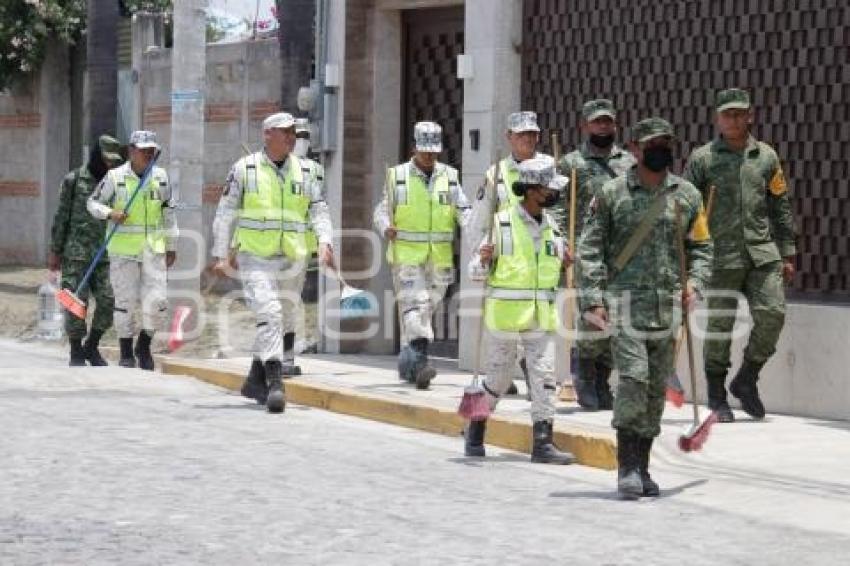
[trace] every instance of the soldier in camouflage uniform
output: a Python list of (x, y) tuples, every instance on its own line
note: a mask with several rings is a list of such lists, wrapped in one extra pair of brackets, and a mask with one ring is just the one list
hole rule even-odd
[[(575, 171), (577, 183), (577, 204), (576, 233), (580, 235), (588, 204), (604, 183), (626, 173), (635, 163), (634, 157), (615, 143), (617, 131), (616, 115), (613, 103), (606, 99), (588, 100), (582, 107), (582, 132), (587, 137), (581, 147), (563, 157), (558, 165), (561, 172), (568, 177)], [(613, 364), (609, 338), (584, 338), (577, 340), (578, 366), (576, 385), (577, 403), (586, 410), (613, 409), (613, 396), (608, 382)], [(568, 210), (563, 201), (552, 212), (565, 234), (569, 225)], [(594, 331), (582, 318), (578, 320), (578, 329), (585, 335)], [(576, 265), (576, 286), (581, 289), (581, 272)]]
[[(617, 430), (618, 450), (618, 492), (625, 499), (658, 495), (659, 489), (648, 473), (649, 456), (653, 440), (660, 432), (660, 421), (665, 401), (665, 381), (673, 369), (675, 331), (679, 324), (680, 269), (675, 234), (675, 202), (681, 207), (683, 230), (689, 234), (685, 244), (689, 268), (689, 283), (683, 300), (689, 307), (710, 278), (712, 248), (700, 194), (690, 182), (669, 173), (674, 139), (671, 125), (661, 118), (648, 118), (632, 127), (630, 149), (639, 163), (624, 175), (605, 183), (590, 204), (588, 217), (578, 245), (578, 257), (583, 275), (582, 312), (601, 329), (613, 325), (612, 353), (620, 378), (614, 405), (613, 427)], [(630, 254), (622, 251), (638, 242), (638, 247)]]
[(716, 194), (710, 228), (715, 243), (714, 266), (708, 301), (710, 316), (704, 354), (709, 407), (717, 412), (720, 422), (730, 422), (735, 419), (726, 399), (725, 379), (730, 366), (731, 335), (740, 294), (746, 297), (754, 324), (744, 354), (744, 361), (728, 389), (741, 401), (742, 409), (755, 418), (764, 418), (765, 410), (758, 393), (757, 384), (762, 367), (774, 352), (784, 321), (785, 308), (783, 280), (790, 282), (794, 276), (795, 232), (788, 188), (778, 156), (770, 146), (753, 138), (749, 132), (754, 117), (748, 93), (739, 89), (728, 89), (719, 93), (716, 99), (718, 138), (694, 151), (688, 161), (684, 176), (704, 194), (713, 186)]
[[(87, 163), (66, 175), (61, 184), (59, 206), (53, 220), (48, 266), (52, 270), (61, 270), (61, 288), (75, 290), (104, 239), (106, 227), (105, 221), (92, 218), (85, 208), (87, 200), (108, 170), (121, 162), (119, 141), (107, 135), (101, 135), (93, 146)], [(114, 297), (109, 278), (109, 261), (105, 256), (95, 269), (85, 288), (81, 290), (80, 299), (87, 301), (89, 294), (94, 295), (96, 305), (88, 337), (86, 321), (65, 312), (65, 327), (70, 343), (70, 366), (84, 366), (87, 360), (92, 366), (108, 366), (98, 351), (99, 342), (104, 332), (112, 326), (113, 318)]]

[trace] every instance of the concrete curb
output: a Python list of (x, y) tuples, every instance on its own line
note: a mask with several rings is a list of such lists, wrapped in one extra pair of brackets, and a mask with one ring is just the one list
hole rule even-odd
[[(292, 378), (285, 381), (287, 401), (293, 403), (405, 427), (457, 437), (462, 435), (464, 422), (452, 408), (425, 403), (415, 400), (363, 393), (351, 388), (312, 382), (304, 378)], [(616, 445), (614, 437), (556, 423), (554, 438), (557, 445), (572, 452), (581, 464), (608, 470), (616, 469)], [(486, 444), (527, 453), (531, 450), (531, 424), (523, 419), (497, 415), (488, 420)], [(184, 360), (159, 356), (157, 360), (163, 374), (186, 375), (234, 391), (239, 391), (244, 378), (240, 373), (190, 363)], [(459, 438), (458, 447), (460, 453), (461, 443)]]

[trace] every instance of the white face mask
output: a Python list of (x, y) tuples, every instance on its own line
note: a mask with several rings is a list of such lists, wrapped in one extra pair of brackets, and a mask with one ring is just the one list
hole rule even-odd
[(295, 144), (293, 151), (297, 157), (306, 157), (308, 153), (310, 146), (310, 140), (302, 138), (297, 138)]

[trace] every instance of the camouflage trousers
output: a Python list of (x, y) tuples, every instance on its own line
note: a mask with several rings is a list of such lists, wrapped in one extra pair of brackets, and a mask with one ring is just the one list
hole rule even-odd
[(254, 314), (257, 328), (253, 349), (253, 354), (264, 362), (270, 360), (281, 360), (284, 353), (283, 342), (283, 334), (296, 331), (297, 316), (302, 308), (301, 296), (306, 270), (306, 262), (292, 262), (283, 257), (264, 258), (245, 253), (239, 253), (237, 257), (240, 275), (247, 304)]
[(430, 342), (434, 340), (432, 321), (433, 314), (439, 306), (446, 292), (447, 287), (454, 281), (454, 272), (452, 268), (439, 268), (428, 263), (421, 265), (402, 265), (393, 267), (393, 280), (401, 317), (401, 344), (408, 344), (412, 340), (419, 338), (425, 338)]
[[(713, 272), (710, 288), (711, 292), (722, 291), (738, 292), (746, 297), (753, 323), (744, 355), (746, 360), (759, 364), (766, 362), (774, 352), (785, 320), (785, 300), (780, 261), (761, 266), (744, 269), (718, 269)], [(730, 365), (731, 336), (735, 321), (735, 312), (738, 307), (738, 296), (717, 297), (709, 295), (707, 303), (710, 317), (707, 326), (708, 333), (704, 346), (705, 371), (707, 375), (726, 375)]]
[(517, 349), (522, 346), (529, 375), (529, 391), (531, 399), (531, 416), (533, 422), (553, 419), (555, 412), (555, 402), (554, 398), (556, 387), (553, 368), (554, 348), (552, 333), (533, 331), (517, 333), (495, 333), (488, 331), (484, 337), (486, 348), (482, 353), (487, 374), (484, 383), (491, 409), (495, 409), (500, 397), (508, 390), (516, 371)]
[[(109, 262), (105, 260), (99, 263), (92, 274), (86, 286), (80, 291), (79, 298), (88, 304), (90, 295), (94, 297), (96, 303), (92, 319), (91, 328), (104, 332), (112, 326), (113, 322), (114, 297), (109, 275)], [(75, 290), (89, 266), (89, 261), (79, 260), (63, 260), (61, 266), (61, 288)], [(87, 333), (86, 321), (80, 319), (66, 311), (65, 316), (65, 329), (68, 337), (74, 339), (83, 339)]]
[(615, 398), (612, 426), (616, 429), (635, 434), (643, 438), (653, 438), (660, 434), (660, 423), (665, 404), (666, 379), (673, 372), (674, 364), (675, 334), (668, 331), (658, 332), (659, 337), (650, 332), (643, 334), (621, 329), (612, 339), (612, 349), (615, 365), (619, 372), (619, 382)]

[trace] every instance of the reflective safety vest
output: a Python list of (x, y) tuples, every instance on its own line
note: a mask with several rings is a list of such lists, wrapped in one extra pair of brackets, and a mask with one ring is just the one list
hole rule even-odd
[[(107, 246), (110, 256), (136, 256), (143, 252), (146, 243), (152, 252), (160, 254), (166, 252), (166, 241), (163, 224), (162, 208), (164, 204), (160, 188), (167, 182), (155, 169), (145, 186), (140, 189), (128, 211), (128, 215), (124, 223), (118, 225), (115, 233)], [(123, 211), (137, 187), (140, 179), (134, 175), (127, 174), (127, 169), (122, 167), (108, 171), (108, 174), (115, 188), (114, 209)]]
[(496, 220), (498, 229), (495, 244), (497, 252), (495, 268), (489, 277), (485, 302), (485, 319), (488, 329), (509, 332), (516, 332), (537, 329), (548, 331), (555, 331), (559, 321), (555, 302), (562, 264), (557, 252), (552, 228), (548, 225), (543, 231), (539, 253), (535, 252), (533, 240), (519, 212), (519, 205), (514, 205), (507, 210), (497, 213)]
[[(520, 197), (515, 194), (512, 189), (513, 185), (519, 178), (519, 171), (515, 168), (510, 167), (511, 158), (505, 158), (500, 161), (488, 171), (488, 178), (491, 183), (498, 181), (495, 186), (499, 204), (498, 211), (506, 210), (511, 206), (520, 201)], [(497, 175), (497, 179), (493, 180), (493, 175)]]
[[(302, 161), (302, 172), (305, 177), (309, 176), (314, 178), (320, 182), (324, 182), (324, 169), (322, 165), (314, 160), (304, 158)], [(307, 249), (307, 254), (310, 255), (317, 252), (318, 248), (318, 241), (316, 233), (312, 228), (309, 228), (305, 234), (305, 241)]]
[(394, 190), (394, 211), (393, 220), (397, 233), (396, 239), (388, 245), (387, 256), (388, 263), (402, 265), (421, 265), (430, 259), (435, 267), (453, 267), (453, 243), (456, 225), (455, 208), (452, 198), (452, 191), (458, 189), (458, 177), (455, 168), (448, 167), (436, 177), (433, 188), (430, 193), (425, 182), (419, 175), (411, 174), (409, 162), (392, 168), (388, 175), (388, 190)]
[(242, 207), (240, 211), (236, 235), (240, 250), (259, 257), (285, 256), (290, 259), (297, 260), (306, 257), (308, 253), (306, 234), (308, 230), (307, 214), (311, 200), (309, 195), (305, 194), (305, 174), (300, 160), (290, 153), (288, 160), (288, 170), (283, 174), (259, 152), (244, 160)]

